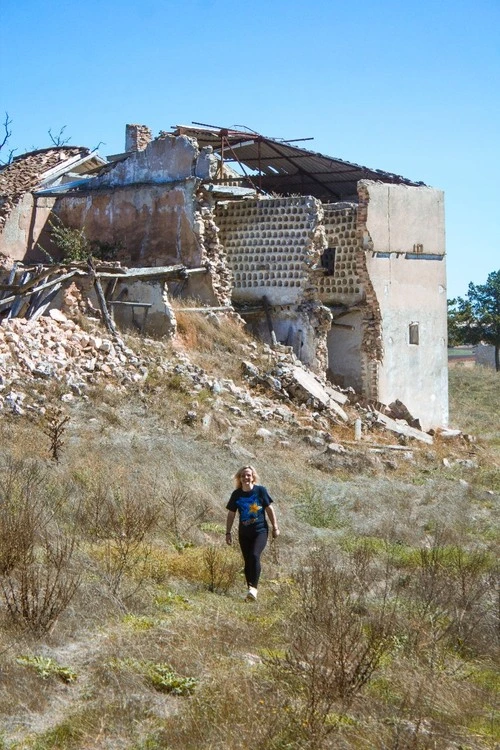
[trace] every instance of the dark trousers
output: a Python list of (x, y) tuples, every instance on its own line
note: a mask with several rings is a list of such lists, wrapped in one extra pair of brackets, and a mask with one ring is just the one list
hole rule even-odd
[(269, 531), (265, 530), (256, 534), (248, 532), (245, 527), (239, 528), (239, 542), (244, 561), (244, 569), (246, 581), (248, 586), (252, 586), (257, 588), (261, 571), (260, 557), (266, 545)]

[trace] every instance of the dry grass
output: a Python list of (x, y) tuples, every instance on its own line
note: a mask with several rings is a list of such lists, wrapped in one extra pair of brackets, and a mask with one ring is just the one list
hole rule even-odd
[[(240, 362), (242, 346), (246, 346), (250, 340), (239, 320), (229, 315), (218, 315), (198, 313), (176, 312), (178, 343), (189, 353), (191, 361), (205, 369), (208, 373), (236, 380), (241, 380)], [(183, 300), (182, 308), (190, 306), (188, 301)]]
[[(451, 372), (452, 422), (478, 437), (478, 443), (436, 441), (435, 446), (413, 449), (412, 461), (364, 454), (361, 448), (338, 464), (304, 441), (299, 429), (272, 421), (267, 425), (278, 435), (269, 443), (255, 437), (258, 424), (249, 409), (240, 416), (227, 407), (237, 404), (230, 394), (195, 396), (182, 376), (175, 379), (162, 367), (174, 350), (149, 339), (143, 349), (153, 363), (147, 381), (127, 391), (96, 386), (88, 402), (68, 404), (69, 417), (58, 463), (48, 459), (49, 441), (34, 421), (5, 417), (0, 424), (0, 529), (3, 584), (22, 571), (23, 550), (30, 549), (40, 570), (57, 560), (57, 539), (74, 538), (74, 557), (62, 566), (79, 574), (80, 586), (47, 629), (32, 632), (10, 614), (7, 600), (0, 607), (0, 747), (18, 750), (59, 748), (141, 750), (255, 747), (259, 750), (409, 748), (463, 747), (472, 750), (493, 750), (499, 742), (497, 695), (498, 615), (495, 584), (498, 534), (497, 507), (498, 434), (493, 412), (499, 396), (494, 374), (484, 370)], [(225, 548), (222, 533), (233, 471), (250, 459), (241, 450), (249, 452), (276, 502), (283, 536), (264, 553), (262, 582), (256, 607), (245, 603), (239, 550)], [(230, 377), (240, 384), (239, 366), (249, 340), (233, 321), (214, 322), (202, 316), (179, 314), (181, 346), (215, 380)], [(31, 666), (47, 659), (77, 675), (67, 685), (54, 673), (45, 678)], [(183, 415), (197, 398), (199, 413), (212, 415), (211, 429), (183, 423)], [(196, 678), (191, 696), (161, 692), (163, 681)], [(334, 439), (351, 438), (349, 428), (331, 426)], [(456, 461), (476, 458), (478, 469)], [(48, 400), (58, 404), (55, 389)]]

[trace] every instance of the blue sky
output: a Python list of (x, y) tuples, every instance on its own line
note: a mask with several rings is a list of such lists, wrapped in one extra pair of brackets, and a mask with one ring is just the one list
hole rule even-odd
[(448, 268), (448, 297), (466, 294), (468, 282), (484, 283), (489, 272), (500, 269), (499, 217), (497, 175), (500, 164), (500, 0), (420, 0), (419, 4), (402, 0), (313, 1), (145, 0), (0, 0), (0, 115), (7, 110), (13, 121), (10, 147), (23, 151), (50, 145), (49, 128), (56, 134), (63, 125), (72, 145), (99, 146), (103, 155), (123, 151), (126, 122), (149, 124), (155, 135), (173, 125), (195, 121), (230, 127), (245, 125), (268, 136), (289, 139), (314, 136), (304, 147), (363, 165), (401, 174), (445, 191)]

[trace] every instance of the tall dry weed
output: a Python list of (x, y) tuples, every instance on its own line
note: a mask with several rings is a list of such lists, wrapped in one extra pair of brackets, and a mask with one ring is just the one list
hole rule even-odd
[(28, 547), (8, 573), (0, 578), (0, 585), (7, 612), (14, 624), (30, 632), (34, 636), (39, 637), (51, 631), (61, 614), (71, 602), (80, 584), (81, 574), (71, 565), (75, 546), (75, 539), (57, 535), (43, 539), (41, 545)]
[(156, 529), (161, 511), (161, 505), (154, 494), (149, 494), (153, 488), (138, 485), (112, 486), (99, 482), (93, 490), (86, 495), (79, 508), (79, 524), (89, 540), (97, 545), (96, 552), (98, 559), (102, 562), (101, 573), (112, 594), (118, 595), (126, 577), (141, 563), (142, 568), (150, 552), (148, 540)]
[(289, 645), (284, 656), (273, 656), (267, 661), (276, 680), (282, 684), (297, 707), (296, 714), (304, 741), (303, 747), (322, 748), (326, 737), (335, 729), (327, 718), (337, 709), (345, 711), (370, 680), (384, 655), (392, 649), (392, 636), (395, 626), (395, 602), (391, 597), (390, 575), (374, 586), (381, 573), (375, 569), (371, 553), (358, 551), (355, 557), (342, 561), (326, 548), (320, 548), (310, 553), (296, 579), (300, 605), (292, 618), (288, 629)]

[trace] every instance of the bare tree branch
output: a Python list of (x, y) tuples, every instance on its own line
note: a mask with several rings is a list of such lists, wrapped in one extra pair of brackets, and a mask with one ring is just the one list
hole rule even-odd
[(59, 132), (57, 135), (53, 135), (52, 131), (49, 127), (48, 134), (53, 144), (58, 147), (66, 145), (71, 139), (71, 137), (63, 139), (63, 133), (66, 128), (66, 124), (65, 126), (61, 127)]
[(0, 150), (3, 148), (12, 134), (12, 130), (10, 128), (11, 123), (12, 125), (12, 120), (9, 116), (7, 112), (5, 112), (5, 119), (3, 124), (4, 130), (4, 137), (0, 144)]

